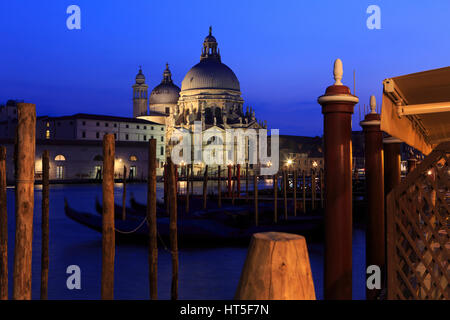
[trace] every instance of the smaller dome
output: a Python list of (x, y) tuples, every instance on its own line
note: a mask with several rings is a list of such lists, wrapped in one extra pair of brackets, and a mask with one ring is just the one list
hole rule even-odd
[(166, 68), (163, 74), (163, 79), (161, 83), (152, 90), (149, 100), (150, 105), (157, 104), (177, 104), (179, 97), (180, 88), (173, 83), (170, 70), (168, 64), (166, 64)]
[(138, 73), (136, 76), (136, 83), (141, 84), (145, 83), (145, 76), (142, 72), (141, 66)]

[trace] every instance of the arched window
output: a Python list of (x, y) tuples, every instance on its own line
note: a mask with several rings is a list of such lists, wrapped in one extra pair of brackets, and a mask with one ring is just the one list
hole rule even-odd
[(67, 159), (62, 155), (58, 155), (55, 157), (55, 161), (64, 161)]
[(103, 161), (103, 157), (100, 155), (96, 155), (93, 160), (96, 161)]
[(130, 161), (137, 161), (137, 157), (135, 155), (131, 155), (129, 158)]

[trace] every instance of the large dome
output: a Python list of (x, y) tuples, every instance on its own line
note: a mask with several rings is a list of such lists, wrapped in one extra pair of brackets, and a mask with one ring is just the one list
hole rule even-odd
[(227, 66), (216, 59), (203, 59), (196, 65), (189, 70), (182, 82), (181, 90), (208, 89), (224, 89), (240, 91), (240, 84), (234, 72)]
[(152, 90), (149, 100), (150, 105), (155, 104), (177, 104), (179, 97), (180, 88), (174, 84), (172, 80), (171, 75), (168, 64), (166, 64), (166, 68), (163, 74), (163, 79), (161, 83)]

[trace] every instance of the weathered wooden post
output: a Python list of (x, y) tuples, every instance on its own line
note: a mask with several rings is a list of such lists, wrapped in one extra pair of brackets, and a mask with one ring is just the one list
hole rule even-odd
[(237, 164), (237, 177), (236, 175), (237, 181), (237, 198), (240, 198), (241, 188), (241, 168), (240, 164)]
[(303, 181), (302, 187), (303, 195), (303, 213), (306, 213), (306, 173), (304, 169), (302, 173)]
[(168, 193), (169, 198), (170, 224), (169, 222), (170, 236), (170, 241), (172, 261), (172, 274), (171, 297), (172, 300), (178, 300), (178, 250), (177, 227), (177, 205), (176, 198), (175, 177), (174, 166), (170, 158), (168, 158), (169, 195)]
[(287, 174), (286, 169), (283, 169), (283, 187), (284, 205), (284, 219), (287, 220), (288, 218), (288, 207), (287, 196)]
[(0, 148), (0, 300), (8, 300), (8, 229), (7, 206), (7, 195), (6, 166), (6, 147), (2, 146)]
[(235, 196), (236, 180), (236, 165), (233, 165), (233, 169), (232, 184), (232, 204), (234, 207), (235, 201)]
[(254, 210), (255, 220), (255, 224), (257, 227), (259, 222), (258, 207), (258, 178), (255, 170), (254, 173), (254, 177), (253, 175), (254, 181)]
[(293, 194), (294, 216), (297, 216), (297, 170), (294, 169), (293, 172)]
[(222, 205), (221, 201), (222, 197), (221, 186), (221, 167), (219, 164), (218, 169), (217, 175), (218, 181), (218, 206), (220, 209)]
[(127, 169), (125, 165), (124, 164), (123, 171), (123, 187), (122, 204), (122, 220), (126, 220), (126, 183)]
[(319, 172), (320, 176), (320, 195), (321, 207), (323, 210), (324, 206), (324, 186), (323, 175), (323, 171), (321, 168)]
[(168, 187), (169, 189), (168, 181), (169, 177), (168, 176), (168, 167), (167, 163), (165, 164), (164, 165), (163, 174), (163, 178), (164, 196), (163, 194), (164, 199), (164, 203), (166, 211), (166, 215), (169, 216), (169, 212), (168, 193)]
[(335, 84), (327, 88), (325, 94), (317, 99), (322, 106), (322, 112), (324, 116), (324, 147), (325, 183), (327, 190), (325, 197), (325, 252), (324, 275), (324, 299), (352, 299), (352, 191), (351, 168), (351, 119), (355, 103), (359, 101), (357, 97), (351, 94), (349, 88), (345, 86), (341, 82), (343, 71), (341, 60), (337, 59), (334, 66), (334, 72)]
[(103, 180), (102, 184), (103, 194), (102, 236), (102, 267), (101, 290), (101, 296), (103, 300), (112, 300), (114, 297), (114, 272), (115, 250), (115, 232), (114, 209), (114, 173), (115, 151), (115, 138), (113, 134), (105, 134), (103, 138)]
[(246, 166), (246, 200), (248, 204), (249, 198), (248, 186), (249, 184), (249, 176), (248, 172), (249, 168), (249, 164), (247, 161)]
[(208, 174), (208, 165), (206, 165), (205, 168), (203, 184), (203, 209), (206, 209), (207, 207), (207, 192)]
[(273, 177), (273, 183), (274, 201), (274, 223), (277, 223), (278, 217), (278, 210), (277, 212), (278, 204), (278, 171)]
[(254, 234), (251, 241), (236, 293), (235, 298), (241, 300), (316, 300), (314, 285), (306, 242), (303, 236), (285, 233), (268, 232)]
[(42, 158), (42, 167), (43, 171), (42, 182), (42, 215), (41, 230), (42, 234), (41, 253), (41, 278), (40, 299), (44, 300), (48, 299), (48, 283), (49, 261), (49, 154), (48, 150), (44, 150)]
[(188, 165), (186, 165), (186, 197), (185, 202), (186, 200), (185, 207), (185, 213), (187, 214), (189, 213), (190, 189), (190, 166)]
[(316, 182), (315, 169), (312, 169), (311, 172), (311, 204), (312, 210), (315, 210), (316, 194)]
[(229, 199), (231, 196), (232, 189), (231, 191), (232, 176), (231, 165), (231, 164), (229, 164), (228, 167), (228, 187), (227, 185), (228, 191), (228, 195)]
[(17, 151), (17, 169), (16, 192), (16, 228), (13, 279), (13, 299), (18, 300), (31, 300), (31, 278), (33, 221), (34, 199), (34, 180), (35, 158), (35, 140), (36, 118), (35, 105), (28, 103), (18, 103)]
[(150, 296), (152, 300), (158, 299), (157, 289), (158, 261), (157, 232), (156, 202), (156, 139), (150, 139), (149, 142), (148, 171), (147, 214), (147, 219), (149, 230), (149, 274)]
[[(384, 276), (385, 266), (385, 229), (384, 206), (384, 183), (383, 160), (383, 133), (380, 129), (381, 120), (380, 115), (376, 113), (376, 104), (375, 97), (371, 96), (370, 103), (371, 113), (367, 114), (364, 119), (360, 124), (363, 128), (365, 137), (365, 164), (366, 186), (366, 191), (368, 203), (368, 216), (366, 236), (366, 266), (375, 265), (380, 267)], [(366, 298), (369, 300), (375, 300), (379, 295), (381, 290), (366, 288)]]

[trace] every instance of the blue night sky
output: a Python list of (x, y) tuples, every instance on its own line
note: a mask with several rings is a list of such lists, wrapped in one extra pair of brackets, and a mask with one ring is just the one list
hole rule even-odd
[[(382, 80), (388, 77), (442, 67), (450, 65), (450, 0), (419, 1), (405, 0), (289, 1), (245, 0), (209, 1), (191, 0), (187, 1), (119, 0), (100, 1), (86, 0), (46, 0), (34, 1), (17, 0), (0, 2), (0, 104), (9, 99), (21, 99), (36, 103), (38, 115), (66, 115), (80, 112), (132, 116), (131, 86), (140, 64), (151, 88), (160, 83), (165, 63), (169, 61), (174, 80), (178, 86), (189, 69), (198, 62), (203, 40), (207, 34), (209, 25), (213, 25), (213, 34), (218, 40), (223, 62), (233, 69), (239, 79), (245, 104), (254, 107), (258, 119), (266, 119), (270, 128), (280, 128), (280, 134), (322, 135), (322, 120), (321, 109), (316, 100), (332, 82), (332, 66), (335, 58), (342, 58), (344, 66), (344, 82), (353, 90), (353, 70), (356, 69), (356, 92), (362, 104), (367, 104), (372, 93), (381, 101)], [(66, 26), (66, 9), (71, 3), (81, 7), (81, 30), (68, 30)], [(366, 27), (367, 7), (372, 4), (381, 6), (381, 30), (370, 30)], [(355, 130), (360, 130), (357, 107), (353, 120)]]

